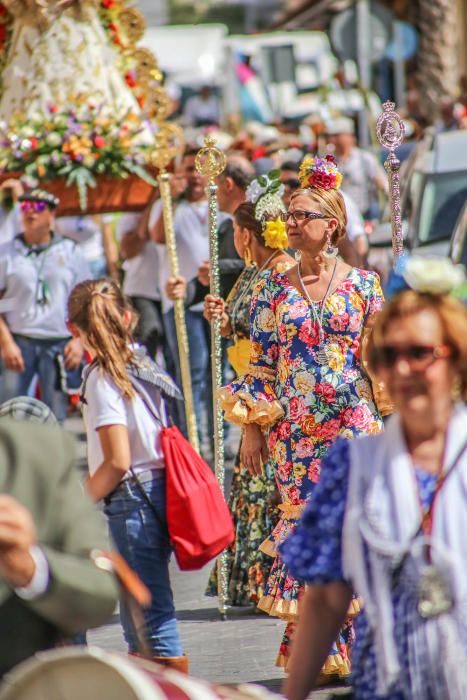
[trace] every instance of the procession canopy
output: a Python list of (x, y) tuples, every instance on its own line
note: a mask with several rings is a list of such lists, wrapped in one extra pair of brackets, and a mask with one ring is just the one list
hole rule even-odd
[[(4, 173), (18, 173), (34, 181), (47, 180), (53, 189), (61, 179), (63, 188), (75, 186), (83, 207), (92, 188), (109, 178), (114, 179), (139, 179), (154, 184), (146, 165), (154, 145), (154, 113), (157, 109), (158, 92), (162, 76), (152, 52), (137, 45), (145, 30), (143, 14), (125, 0), (3, 0), (0, 4), (0, 170)], [(110, 210), (123, 205), (120, 201), (109, 205), (102, 203), (103, 209)]]

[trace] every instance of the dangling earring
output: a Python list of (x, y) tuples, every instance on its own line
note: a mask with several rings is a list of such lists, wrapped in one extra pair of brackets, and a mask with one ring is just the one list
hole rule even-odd
[(338, 248), (332, 244), (330, 235), (328, 235), (326, 247), (324, 248), (322, 252), (323, 256), (329, 259), (335, 258), (337, 256), (338, 252)]
[(297, 263), (299, 263), (301, 260), (302, 254), (300, 250), (296, 250), (294, 254), (294, 257)]
[(246, 246), (244, 252), (244, 260), (246, 267), (247, 267), (251, 266), (252, 260), (251, 250), (249, 246)]

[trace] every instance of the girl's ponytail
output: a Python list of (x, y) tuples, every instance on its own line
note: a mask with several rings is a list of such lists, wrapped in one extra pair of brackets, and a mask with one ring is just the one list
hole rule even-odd
[(133, 360), (134, 356), (130, 346), (132, 340), (131, 333), (134, 323), (126, 323), (125, 314), (129, 307), (119, 287), (112, 281), (101, 279), (82, 282), (75, 286), (68, 299), (68, 319), (84, 333), (99, 365), (103, 370), (113, 381), (125, 398), (132, 398), (135, 394), (125, 366)]

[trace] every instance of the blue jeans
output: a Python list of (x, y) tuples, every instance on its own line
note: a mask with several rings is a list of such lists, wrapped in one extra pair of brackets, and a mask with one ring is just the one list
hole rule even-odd
[[(143, 472), (139, 478), (142, 487), (150, 499), (159, 517), (157, 517), (142, 495), (133, 479), (123, 481), (108, 499), (104, 509), (112, 537), (120, 554), (137, 574), (150, 591), (152, 598), (150, 606), (143, 611), (145, 626), (145, 637), (154, 656), (179, 656), (183, 654), (176, 621), (174, 604), (169, 575), (169, 561), (172, 551), (166, 525), (166, 482), (164, 469), (151, 472)], [(138, 644), (132, 621), (126, 606), (123, 602), (120, 607), (120, 616), (125, 638), (130, 652), (138, 652)]]
[[(206, 391), (209, 380), (210, 364), (210, 333), (209, 326), (201, 311), (192, 311), (187, 309), (185, 313), (190, 357), (190, 365), (193, 399), (195, 409), (198, 431), (201, 436), (202, 415), (206, 405)], [(172, 356), (176, 363), (176, 378), (178, 385), (182, 387), (178, 348), (173, 308), (162, 316), (166, 334), (166, 341)], [(186, 433), (186, 425), (185, 416), (179, 416), (181, 429)]]
[(67, 416), (68, 396), (59, 389), (59, 376), (56, 358), (57, 354), (62, 353), (69, 339), (56, 340), (36, 339), (14, 334), (13, 339), (20, 349), (22, 353), (25, 369), (22, 373), (2, 368), (1, 385), (1, 400), (5, 401), (17, 396), (28, 395), (32, 381), (37, 376), (40, 383), (42, 401), (52, 410), (59, 422), (63, 422)]

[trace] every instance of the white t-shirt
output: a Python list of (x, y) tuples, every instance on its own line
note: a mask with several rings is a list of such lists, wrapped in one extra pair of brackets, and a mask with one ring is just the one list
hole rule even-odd
[(219, 121), (220, 116), (219, 109), (219, 100), (215, 95), (211, 95), (207, 100), (197, 95), (195, 95), (187, 100), (185, 107), (184, 114), (185, 122), (189, 125), (195, 125), (200, 119), (204, 122), (210, 122), (216, 125)]
[(364, 220), (357, 205), (351, 196), (342, 190), (341, 191), (342, 197), (343, 197), (346, 209), (347, 217), (346, 233), (350, 241), (354, 241), (361, 236), (365, 236)]
[[(201, 263), (209, 259), (208, 207), (207, 200), (197, 202), (182, 201), (177, 206), (174, 213), (174, 227), (180, 271), (181, 275), (187, 280), (195, 278)], [(161, 246), (163, 253), (160, 260), (160, 284), (163, 312), (165, 313), (172, 308), (173, 302), (166, 297), (165, 290), (165, 285), (170, 276), (170, 268), (166, 246)], [(203, 302), (190, 308), (195, 311), (203, 311)], [(155, 213), (154, 205), (150, 220), (154, 224), (158, 217)]]
[[(160, 248), (165, 248), (151, 241), (147, 241), (141, 254), (125, 261), (123, 267), (125, 273), (123, 287), (124, 294), (128, 296), (138, 296), (154, 300), (161, 299), (159, 287)], [(138, 224), (141, 214), (135, 213), (124, 213), (120, 217), (117, 223), (116, 230), (116, 237), (119, 242), (127, 232), (134, 231)]]
[(102, 463), (104, 458), (97, 428), (113, 425), (125, 425), (128, 430), (131, 458), (131, 465), (136, 472), (149, 469), (160, 469), (165, 467), (160, 438), (160, 426), (148, 410), (139, 394), (130, 400), (123, 398), (120, 392), (112, 380), (102, 372), (101, 368), (94, 368), (89, 374), (86, 382), (85, 393), (86, 403), (83, 404), (83, 417), (86, 428), (89, 472), (92, 476)]
[(55, 219), (55, 228), (58, 234), (70, 238), (79, 244), (81, 250), (85, 258), (88, 262), (100, 260), (105, 257), (103, 243), (101, 226), (98, 220), (91, 216), (66, 216)]
[(21, 232), (22, 226), (20, 208), (18, 204), (13, 207), (12, 211), (7, 211), (2, 207), (0, 207), (0, 244), (4, 244), (9, 242), (17, 235)]
[[(90, 278), (89, 266), (74, 241), (59, 238), (39, 254), (34, 252), (34, 247), (28, 247), (19, 237), (14, 240), (0, 247), (0, 291), (4, 291), (0, 304), (0, 313), (4, 314), (8, 326), (11, 332), (38, 339), (68, 338), (70, 334), (66, 326), (67, 303), (69, 294), (76, 284)], [(47, 303), (40, 303), (43, 293), (47, 298)]]

